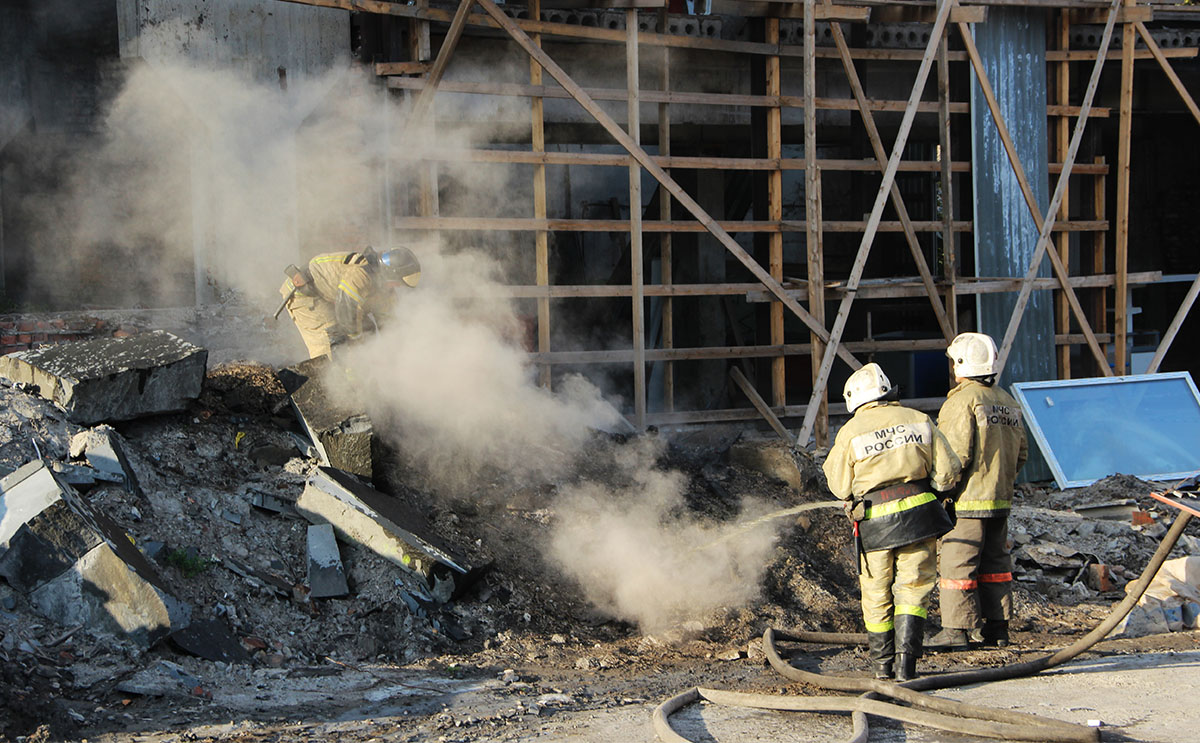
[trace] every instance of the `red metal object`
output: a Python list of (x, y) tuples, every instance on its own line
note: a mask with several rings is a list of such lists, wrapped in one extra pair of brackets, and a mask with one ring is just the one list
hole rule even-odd
[(1180, 510), (1185, 511), (1195, 516), (1200, 516), (1200, 497), (1196, 497), (1197, 494), (1185, 493), (1178, 491), (1171, 491), (1167, 493), (1150, 492), (1149, 495), (1157, 500)]

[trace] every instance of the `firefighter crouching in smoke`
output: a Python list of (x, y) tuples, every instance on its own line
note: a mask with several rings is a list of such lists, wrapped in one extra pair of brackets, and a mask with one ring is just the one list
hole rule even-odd
[(946, 353), (953, 360), (956, 387), (950, 391), (936, 421), (963, 465), (963, 474), (956, 493), (957, 526), (941, 539), (939, 561), (939, 597), (942, 631), (930, 639), (929, 646), (949, 650), (965, 650), (977, 629), (985, 645), (1007, 646), (1011, 612), (1012, 561), (1007, 545), (1008, 521), (1015, 478), (1027, 458), (1028, 446), (1018, 402), (1001, 389), (995, 388), (997, 349), (991, 336), (978, 333), (962, 333), (953, 340)]
[(327, 253), (314, 257), (303, 270), (290, 265), (286, 272), (288, 276), (280, 290), (284, 298), (284, 304), (302, 337), (311, 358), (329, 354), (333, 346), (360, 337), (364, 330), (364, 322), (370, 317), (376, 320), (387, 314), (392, 298), (390, 289), (403, 285), (414, 288), (419, 281), (421, 268), (416, 258), (408, 248), (396, 248), (379, 254), (368, 246), (364, 251)]
[(823, 467), (832, 493), (846, 501), (846, 513), (855, 524), (859, 554), (861, 600), (874, 676), (905, 681), (916, 677), (916, 663), (921, 654), (928, 599), (936, 577), (936, 539), (952, 529), (951, 517), (935, 492), (951, 490), (960, 474), (959, 460), (927, 414), (899, 405), (891, 383), (877, 364), (869, 363), (850, 375), (843, 392), (852, 417), (838, 433)]

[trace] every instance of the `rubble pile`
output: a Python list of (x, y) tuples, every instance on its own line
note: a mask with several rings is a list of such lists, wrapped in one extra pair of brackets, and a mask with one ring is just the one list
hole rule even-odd
[[(57, 734), (125, 727), (157, 703), (179, 714), (210, 707), (271, 715), (256, 699), (277, 692), (329, 700), (335, 674), (370, 687), (372, 667), (457, 667), (460, 661), (491, 670), (535, 662), (574, 675), (642, 668), (669, 660), (745, 659), (766, 626), (860, 632), (855, 562), (849, 530), (839, 509), (812, 510), (782, 527), (757, 602), (724, 608), (651, 635), (597, 611), (539, 550), (557, 516), (554, 495), (572, 482), (609, 482), (629, 437), (596, 432), (583, 461), (558, 481), (527, 482), (498, 471), (458, 492), (440, 492), (375, 440), (364, 446), (354, 410), (307, 412), (298, 409), (287, 375), (264, 365), (236, 362), (209, 369), (183, 402), (125, 419), (118, 404), (110, 420), (81, 422), (26, 383), (0, 384), (0, 533), (0, 693), (14, 713), (0, 719), (0, 739), (30, 734), (49, 721)], [(1112, 477), (1092, 488), (1062, 493), (1025, 486), (1012, 517), (1018, 608), (1029, 630), (1053, 626), (1064, 605), (1109, 606), (1150, 557), (1167, 517), (1147, 496), (1149, 483)], [(735, 428), (710, 427), (673, 435), (657, 465), (684, 473), (686, 509), (714, 523), (738, 518), (744, 497), (787, 505), (828, 499), (817, 462)], [(338, 450), (361, 456), (357, 475), (330, 465)], [(338, 449), (308, 436), (347, 433), (353, 445)], [(61, 584), (53, 602), (43, 595), (54, 580)], [(112, 588), (127, 583), (136, 590), (118, 595)]]

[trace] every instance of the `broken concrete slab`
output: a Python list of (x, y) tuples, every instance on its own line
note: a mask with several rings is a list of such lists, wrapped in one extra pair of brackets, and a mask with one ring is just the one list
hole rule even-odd
[(422, 515), (399, 499), (382, 493), (360, 483), (346, 473), (327, 467), (319, 467), (310, 477), (296, 505), (297, 511), (315, 524), (329, 523), (342, 539), (359, 544), (423, 579), (435, 599), (444, 603), (468, 584), (471, 571), (463, 559), (433, 533), (431, 527)]
[(99, 425), (94, 428), (80, 432), (71, 439), (69, 453), (72, 459), (85, 458), (91, 467), (120, 479), (123, 483), (127, 492), (140, 494), (141, 490), (136, 474), (126, 455), (124, 441), (118, 432), (109, 425)]
[(241, 643), (230, 631), (226, 623), (219, 619), (211, 618), (193, 622), (186, 627), (171, 634), (169, 639), (173, 644), (186, 653), (208, 660), (230, 663), (249, 663), (250, 657)]
[(26, 464), (0, 482), (0, 574), (12, 586), (27, 595), (31, 604), (43, 615), (63, 625), (84, 624), (97, 631), (124, 635), (146, 647), (172, 631), (187, 625), (191, 608), (171, 595), (155, 568), (117, 525), (93, 509), (40, 460)]
[(309, 525), (307, 536), (308, 569), (307, 578), (311, 598), (332, 598), (345, 596), (350, 593), (332, 524), (325, 523)]
[(373, 453), (379, 445), (369, 418), (361, 406), (347, 404), (344, 400), (348, 395), (331, 395), (328, 384), (341, 384), (344, 389), (353, 389), (343, 369), (333, 364), (328, 357), (318, 357), (280, 371), (278, 376), (285, 389), (289, 393), (293, 408), (323, 463), (329, 466), (369, 479), (373, 478)]
[(129, 420), (140, 416), (181, 410), (200, 395), (204, 379), (208, 352), (165, 331), (153, 331), (122, 338), (104, 338), (60, 344), (0, 357), (0, 376), (13, 382), (35, 386), (40, 396), (53, 402), (62, 409), (73, 422), (89, 425), (105, 421)]

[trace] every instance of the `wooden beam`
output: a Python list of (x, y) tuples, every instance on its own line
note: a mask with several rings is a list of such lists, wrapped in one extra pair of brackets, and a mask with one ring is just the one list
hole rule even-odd
[[(669, 158), (671, 153), (670, 110), (669, 103), (658, 103), (658, 149), (660, 158)], [(664, 233), (659, 236), (660, 250), (661, 281), (664, 286), (673, 285), (673, 236), (669, 233)], [(662, 304), (661, 337), (663, 348), (674, 348), (674, 307), (673, 298), (665, 297)], [(663, 369), (663, 407), (666, 412), (674, 411), (674, 363), (667, 361)], [(663, 46), (661, 50), (660, 86), (664, 93), (670, 92), (670, 48)], [(672, 221), (672, 198), (668, 189), (659, 189), (659, 216), (661, 221)], [(665, 28), (668, 16), (667, 9), (663, 8), (658, 13), (659, 28)]]
[(403, 75), (422, 75), (427, 73), (431, 70), (432, 64), (427, 61), (406, 61), (404, 62), (379, 62), (375, 63), (375, 74), (380, 76)]
[[(766, 141), (768, 158), (782, 160), (782, 112), (780, 107), (772, 107), (766, 111)], [(768, 219), (783, 221), (782, 169), (767, 172)], [(778, 281), (783, 281), (783, 231), (775, 231), (768, 235), (768, 259), (770, 275)], [(771, 396), (774, 405), (786, 405), (786, 388), (785, 359), (781, 356), (771, 361)], [(781, 96), (781, 64), (779, 56), (770, 56), (765, 59), (765, 89), (768, 96)], [(784, 313), (782, 304), (775, 302), (769, 308), (769, 334), (772, 345), (784, 344)], [(766, 42), (778, 44), (779, 39), (779, 19), (769, 18), (764, 20)], [(805, 70), (804, 85), (805, 105), (809, 106), (814, 96), (814, 87), (807, 73), (810, 55), (804, 57)], [(810, 140), (809, 117), (806, 112), (804, 133), (806, 167), (812, 154), (808, 149)], [(806, 240), (811, 241), (813, 229), (813, 216), (810, 208), (806, 203)], [(824, 325), (823, 313), (810, 302), (809, 310), (817, 321)], [(805, 20), (806, 35), (811, 17)], [(810, 9), (807, 1), (803, 8)]]
[[(1040, 220), (1038, 211), (1014, 148), (1009, 149), (1010, 160), (1026, 195), (1026, 199), (1036, 222), (1041, 221), (1038, 241), (1004, 337), (999, 353), (996, 365), (999, 374), (1003, 370), (1032, 290), (1032, 282), (1041, 266), (1042, 255), (1048, 255), (1062, 289), (1067, 296), (1083, 332), (1089, 339), (1089, 347), (1099, 362), (1104, 358), (1087, 319), (1069, 282), (1069, 276), (1055, 253), (1046, 251), (1069, 178), (1070, 171), (1079, 148), (1103, 67), (1103, 52), (1107, 51), (1111, 39), (1120, 0), (1112, 0), (1111, 10), (1100, 45), (1100, 54), (1095, 62), (1084, 97), (1080, 116), (1076, 123), (1066, 157), (1044, 220)], [(960, 26), (973, 62), (979, 57), (968, 30)], [(997, 107), (992, 109), (993, 117), (998, 128), (1003, 126), (1003, 119)], [(986, 74), (980, 61), (977, 71), (981, 86)], [(1006, 138), (1007, 145), (1011, 145), (1011, 138)]]
[[(1114, 358), (1115, 374), (1122, 375), (1126, 374), (1128, 359), (1127, 337), (1128, 317), (1128, 292), (1126, 281), (1128, 258), (1132, 105), (1134, 77), (1134, 60), (1132, 54), (1136, 39), (1136, 29), (1128, 24), (1123, 28), (1122, 43), (1122, 61), (1119, 106), (1117, 178), (1116, 198), (1115, 271), (1118, 278), (1114, 291)], [(1133, 4), (1134, 0), (1124, 0), (1127, 8)]]
[[(535, 247), (535, 282), (541, 286), (549, 286), (549, 231), (539, 230), (534, 233)], [(536, 153), (545, 153), (545, 143), (544, 98), (534, 96), (531, 100), (531, 148)], [(533, 181), (533, 203), (534, 219), (547, 219), (547, 179), (545, 163), (539, 163), (534, 166)], [(538, 298), (537, 303), (537, 343), (539, 352), (548, 352), (551, 347), (551, 318), (549, 298)], [(538, 371), (539, 385), (545, 389), (552, 389), (552, 368), (548, 365), (541, 365)], [(542, 84), (542, 67), (530, 58), (530, 85), (539, 88)], [(541, 0), (529, 0), (529, 14), (536, 19), (541, 17)], [(541, 46), (541, 35), (535, 35), (530, 38), (535, 45)]]
[(432, 66), (409, 115), (406, 128), (410, 128), (421, 123), (431, 104), (445, 71), (461, 37), (473, 0), (460, 0), (452, 21)]
[[(899, 188), (893, 180), (889, 195), (904, 231), (906, 241), (915, 264), (925, 284), (935, 317), (947, 341), (953, 339), (955, 332), (935, 286), (933, 278), (914, 229)], [(881, 171), (885, 171), (888, 163), (886, 152), (872, 114), (865, 104), (865, 93), (839, 24), (832, 24), (830, 28), (852, 91), (860, 108), (859, 113)]]
[[(1097, 55), (1095, 51), (1085, 50), (1049, 50), (1046, 54), (1046, 61), (1051, 62), (1070, 61), (1068, 62), (1094, 61)], [(1169, 58), (1196, 58), (1200, 53), (1200, 49), (1192, 48), (1175, 48), (1162, 50), (1163, 56)], [(1154, 54), (1148, 49), (1134, 49), (1134, 58), (1139, 60), (1156, 58)], [(1110, 49), (1106, 55), (1106, 60), (1113, 61), (1120, 60), (1122, 56), (1122, 51), (1118, 49)]]
[[(1104, 274), (1108, 271), (1106, 267), (1107, 251), (1107, 230), (1092, 233), (1092, 260), (1090, 268), (1092, 274)], [(1093, 291), (1092, 313), (1096, 321), (1095, 329), (1104, 334), (1108, 329), (1108, 293), (1106, 289)], [(1107, 175), (1101, 175), (1093, 179), (1092, 206), (1094, 216), (1105, 216), (1107, 212)], [(1101, 346), (1107, 360), (1110, 341)], [(1104, 156), (1095, 156), (1095, 163), (1106, 163)], [(1096, 376), (1104, 373), (1098, 370)], [(1108, 367), (1107, 361), (1102, 366)]]
[[(791, 446), (795, 446), (797, 440), (787, 429), (755, 389), (739, 368), (730, 366), (730, 376), (738, 387), (747, 397), (758, 412), (781, 438)], [(783, 408), (783, 403), (777, 405)]]
[[(939, 46), (938, 54), (939, 146), (940, 182), (941, 192), (939, 201), (942, 211), (943, 230), (941, 234), (943, 253), (943, 277), (946, 283), (944, 306), (950, 322), (952, 333), (958, 334), (958, 322), (956, 284), (958, 269), (957, 255), (958, 251), (957, 239), (954, 229), (954, 201), (950, 104), (949, 43), (948, 34), (944, 34)], [(938, 0), (945, 3), (950, 0)]]
[[(815, 0), (804, 0), (804, 45), (805, 53), (803, 65), (804, 103), (805, 210), (806, 216), (806, 265), (808, 280), (807, 296), (810, 310), (823, 326), (825, 321), (824, 272), (822, 224), (822, 180), (817, 166), (816, 83)], [(828, 445), (828, 396), (824, 393), (813, 402), (817, 406), (814, 429), (814, 438), (818, 447)], [(810, 358), (811, 379), (815, 382), (820, 375), (820, 361), (827, 350), (819, 337), (810, 334), (810, 343), (816, 351)], [(830, 23), (830, 28), (840, 31), (840, 23)], [(776, 399), (776, 405), (785, 405), (787, 401)], [(784, 364), (782, 357), (777, 363)], [(783, 340), (781, 331), (779, 343)]]
[[(634, 352), (633, 375), (635, 425), (640, 430), (645, 430), (647, 396), (646, 379), (644, 300), (643, 283), (642, 208), (641, 169), (635, 159), (630, 159), (628, 173), (630, 220), (629, 224), (632, 300), (632, 332)], [(625, 52), (627, 98), (627, 118), (628, 136), (635, 145), (640, 147), (640, 71), (639, 48), (637, 37), (638, 13), (637, 9), (627, 9), (625, 13), (627, 36)]]
[[(528, 231), (545, 230), (571, 232), (628, 232), (628, 222), (624, 220), (587, 219), (589, 220), (474, 217), (397, 217), (396, 228), (421, 230), (506, 231)], [(786, 232), (803, 232), (807, 230), (806, 220), (783, 220), (782, 222), (762, 221), (725, 221), (715, 222), (721, 229), (733, 233), (760, 233), (780, 230)], [(708, 231), (705, 225), (683, 220), (667, 222), (643, 220), (643, 232), (658, 232), (691, 233)], [(1074, 220), (1054, 223), (1052, 231), (1086, 232), (1108, 229), (1108, 222), (1103, 220)], [(822, 220), (822, 229), (827, 232), (846, 233), (862, 233), (869, 223), (863, 220)], [(942, 221), (912, 221), (913, 229), (919, 232), (939, 232), (945, 227)], [(880, 221), (878, 232), (900, 233), (905, 229), (899, 221)], [(973, 223), (967, 220), (956, 220), (952, 225), (956, 232), (972, 232)]]
[[(635, 142), (621, 128), (562, 68), (541, 49), (532, 44), (528, 36), (490, 0), (475, 0), (524, 50), (538, 61), (606, 131), (664, 187), (671, 191), (675, 198), (765, 286), (779, 297), (788, 308), (807, 325), (827, 337), (828, 333), (799, 303), (787, 296), (786, 291), (683, 189)], [(838, 353), (853, 369), (862, 366), (851, 353)]]
[[(1070, 64), (1064, 61), (1057, 63), (1055, 92), (1059, 105), (1069, 105), (1070, 83)], [(1070, 308), (1065, 293), (1055, 291), (1055, 327), (1058, 334), (1070, 333)], [(1064, 158), (1070, 142), (1070, 122), (1068, 117), (1058, 117), (1055, 121), (1055, 157)], [(1058, 47), (1063, 50), (1068, 50), (1070, 45), (1070, 12), (1061, 9), (1058, 13)], [(1058, 349), (1057, 358), (1058, 379), (1071, 379), (1071, 348), (1063, 346)], [(1056, 238), (1059, 258), (1065, 267), (1069, 269), (1070, 249), (1070, 233), (1057, 233)], [(1064, 188), (1063, 201), (1063, 216), (1069, 217), (1069, 185)]]
[(823, 356), (819, 377), (814, 384), (814, 388), (798, 439), (805, 447), (812, 432), (819, 406), (818, 401), (826, 386), (832, 369), (833, 353), (838, 350), (853, 299), (853, 293), (860, 279), (897, 171), (916, 112), (916, 106), (921, 97), (945, 28), (953, 2), (947, 2), (939, 9), (937, 17), (930, 32), (930, 39), (921, 62), (909, 101), (909, 105), (903, 116), (887, 167), (856, 256), (847, 285), (848, 292), (842, 299), (830, 333), (829, 348)]
[[(874, 7), (871, 17), (871, 23), (932, 23), (936, 16), (936, 5), (910, 5), (891, 4)], [(949, 23), (982, 23), (986, 21), (987, 15), (987, 6), (973, 5), (971, 6), (958, 6), (952, 9)]]
[[(397, 229), (426, 230), (496, 231), (531, 231), (544, 230), (568, 232), (628, 232), (628, 220), (610, 219), (555, 219), (476, 217), (397, 217), (395, 221)], [(760, 221), (723, 221), (712, 222), (721, 230), (732, 233), (806, 232), (807, 228), (806, 220)], [(642, 232), (669, 233), (695, 233), (709, 231), (708, 227), (695, 221), (679, 220), (668, 222), (642, 220)], [(842, 233), (862, 233), (868, 224), (865, 220), (822, 221), (823, 231)], [(1091, 231), (1108, 227), (1105, 221), (1076, 221), (1055, 224), (1055, 229), (1070, 231)], [(913, 229), (919, 232), (939, 232), (944, 226), (941, 221), (920, 221), (912, 223)], [(899, 221), (881, 221), (878, 226), (878, 232), (900, 233), (904, 228)], [(954, 221), (955, 232), (968, 232), (972, 231), (972, 221)]]

